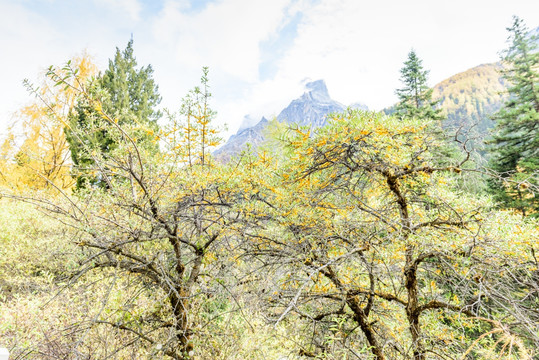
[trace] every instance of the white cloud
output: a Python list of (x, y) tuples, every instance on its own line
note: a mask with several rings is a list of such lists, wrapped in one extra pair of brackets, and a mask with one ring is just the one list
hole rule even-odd
[(163, 101), (164, 107), (177, 108), (179, 99), (193, 86), (197, 84), (202, 66), (210, 66), (210, 83), (214, 97), (214, 107), (218, 112), (217, 122), (229, 124), (229, 133), (235, 132), (245, 114), (250, 113), (256, 116), (271, 115), (276, 104), (282, 105), (283, 94), (291, 94), (290, 87), (282, 88), (278, 96), (275, 92), (277, 84), (283, 85), (286, 81), (282, 80), (259, 82), (259, 66), (261, 62), (261, 43), (274, 36), (288, 19), (301, 9), (302, 0), (276, 0), (272, 1), (258, 0), (220, 0), (209, 4), (204, 9), (196, 11), (190, 10), (188, 2), (167, 1), (159, 15), (152, 19), (155, 43), (153, 49), (154, 57), (158, 59), (154, 64), (156, 78), (163, 93), (174, 94)]
[(209, 3), (207, 7), (198, 13), (191, 13), (185, 8), (185, 4), (169, 1), (165, 5), (159, 17), (155, 19), (154, 32), (155, 38), (170, 50), (174, 50), (173, 56), (177, 62), (192, 67), (209, 66), (216, 72), (224, 72), (242, 81), (252, 82), (257, 80), (260, 57), (259, 43), (265, 39), (278, 28), (283, 18), (284, 12), (290, 0), (257, 1), (249, 0), (230, 0)]
[[(0, 113), (5, 118), (6, 109), (17, 110), (21, 99), (29, 98), (20, 84), (25, 77), (33, 78), (48, 64), (58, 64), (87, 48), (101, 66), (113, 55), (115, 46), (122, 48), (132, 33), (135, 40), (135, 54), (140, 65), (153, 64), (154, 74), (164, 99), (163, 105), (174, 108), (188, 89), (197, 84), (202, 66), (210, 66), (210, 82), (220, 122), (229, 122), (231, 132), (236, 129), (245, 114), (250, 113), (256, 116), (275, 115), (292, 99), (301, 95), (301, 79), (325, 79), (331, 96), (342, 103), (360, 101), (375, 109), (389, 105), (395, 100), (394, 89), (399, 87), (399, 70), (410, 48), (414, 47), (430, 74), (431, 85), (467, 68), (498, 59), (497, 52), (504, 48), (506, 35), (505, 27), (510, 25), (512, 14), (521, 16), (531, 28), (539, 25), (539, 2), (526, 0), (455, 0), (449, 3), (426, 0), (397, 1), (393, 0), (364, 1), (346, 0), (216, 0), (201, 7), (191, 8), (198, 0), (165, 0), (164, 5), (136, 0), (96, 0), (89, 2), (74, 2), (31, 0), (18, 2), (0, 0), (0, 47), (3, 51)], [(285, 27), (293, 17), (297, 27)], [(259, 72), (269, 68), (262, 82)]]
[(421, 58), (426, 69), (430, 69), (430, 85), (434, 84), (454, 74), (485, 62), (498, 61), (497, 52), (503, 48), (506, 36), (505, 27), (510, 23), (512, 14), (520, 15), (532, 26), (539, 25), (539, 5), (521, 1), (510, 3), (500, 0), (480, 0), (476, 1), (456, 0), (450, 3), (433, 2), (429, 0), (399, 1), (382, 0), (375, 2), (367, 2), (352, 0), (320, 0), (313, 7), (311, 2), (294, 3), (303, 14), (293, 45), (278, 62), (276, 75), (271, 79), (251, 83), (246, 92), (238, 99), (219, 109), (221, 114), (235, 122), (228, 121), (234, 131), (245, 114), (250, 113), (256, 117), (276, 115), (292, 99), (300, 95), (302, 91), (300, 83), (303, 78), (326, 79), (331, 97), (346, 104), (361, 101), (373, 109), (380, 109), (390, 105), (396, 100), (395, 89), (400, 87), (399, 71), (411, 48), (415, 48)]
[(127, 14), (131, 20), (137, 21), (140, 19), (140, 15), (142, 8), (140, 3), (136, 0), (94, 0), (99, 4), (107, 7), (116, 12), (123, 14)]
[(0, 2), (0, 48), (4, 52), (1, 58), (0, 75), (2, 82), (0, 89), (0, 98), (4, 100), (0, 101), (0, 134), (4, 131), (7, 124), (11, 122), (12, 114), (21, 107), (25, 99), (29, 98), (22, 84), (23, 79), (35, 76), (48, 63), (43, 61), (51, 61), (55, 56), (55, 40), (61, 36), (44, 18), (27, 10), (19, 4)]
[(300, 80), (305, 77), (325, 79), (332, 98), (345, 103), (361, 101), (376, 109), (381, 109), (396, 100), (394, 90), (399, 87), (399, 71), (409, 51), (413, 46), (424, 61), (425, 68), (430, 70), (431, 85), (459, 72), (484, 62), (498, 61), (497, 52), (504, 47), (505, 27), (510, 23), (512, 14), (520, 15), (527, 21), (532, 17), (530, 25), (539, 26), (539, 3), (522, 1), (482, 0), (475, 1), (457, 0), (450, 2), (436, 2), (429, 0), (397, 1), (385, 0), (374, 1), (338, 0), (322, 0), (314, 6), (303, 9), (304, 14), (293, 46), (279, 62), (276, 78)]

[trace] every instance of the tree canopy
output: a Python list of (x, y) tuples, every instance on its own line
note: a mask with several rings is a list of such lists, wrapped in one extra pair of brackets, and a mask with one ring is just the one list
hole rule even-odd
[[(55, 86), (59, 80), (47, 76), (36, 87), (25, 79), (24, 84), (27, 89), (35, 98), (29, 105), (23, 107), (17, 114), (23, 133), (19, 136), (14, 129), (10, 131), (2, 146), (0, 164), (0, 184), (21, 189), (44, 189), (56, 187), (65, 190), (71, 189), (73, 182), (70, 169), (70, 148), (64, 132), (65, 127), (69, 124), (71, 115), (77, 104), (79, 97), (77, 82), (85, 83), (97, 74), (97, 68), (88, 54), (83, 54), (72, 59), (62, 68), (57, 71), (58, 77), (70, 82), (63, 87)], [(69, 76), (74, 73), (78, 74), (76, 78)]]
[(495, 198), (502, 207), (516, 209), (524, 215), (538, 216), (539, 212), (539, 150), (539, 57), (537, 36), (531, 36), (528, 29), (520, 18), (515, 17), (509, 31), (509, 46), (503, 53), (502, 59), (507, 67), (501, 72), (510, 85), (508, 89), (509, 97), (500, 111), (494, 115), (496, 126), (490, 148), (492, 155), (489, 165), (493, 170), (497, 172), (498, 176), (489, 180), (490, 188)]

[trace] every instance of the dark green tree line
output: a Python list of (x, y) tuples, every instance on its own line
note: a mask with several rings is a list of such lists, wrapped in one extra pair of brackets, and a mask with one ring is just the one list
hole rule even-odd
[(523, 216), (530, 215), (536, 216), (539, 210), (538, 182), (539, 172), (539, 58), (537, 36), (530, 36), (528, 28), (520, 18), (514, 17), (512, 26), (508, 28), (510, 45), (503, 53), (502, 59), (506, 65), (503, 75), (510, 85), (508, 89), (509, 99), (494, 117), (496, 124), (495, 133), (490, 143), (492, 156), (489, 165), (499, 176), (489, 180), (489, 187), (497, 202), (504, 208), (510, 208), (517, 209)]

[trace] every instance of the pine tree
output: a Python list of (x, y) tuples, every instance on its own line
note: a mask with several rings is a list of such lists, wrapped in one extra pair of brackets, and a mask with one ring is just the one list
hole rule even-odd
[(100, 80), (100, 84), (102, 88), (107, 90), (109, 97), (105, 99), (103, 105), (104, 111), (118, 119), (120, 124), (127, 122), (137, 121), (154, 126), (162, 113), (154, 108), (160, 103), (161, 98), (158, 92), (158, 87), (152, 77), (153, 71), (151, 65), (137, 69), (137, 63), (133, 53), (133, 41), (131, 38), (126, 48), (122, 53), (117, 47), (114, 60), (109, 60), (109, 66)]
[(527, 28), (521, 19), (514, 17), (512, 27), (507, 29), (510, 34), (508, 40), (510, 45), (502, 54), (502, 59), (506, 66), (502, 73), (510, 85), (508, 89), (509, 99), (495, 116), (496, 126), (493, 138), (490, 142), (490, 150), (493, 156), (490, 160), (490, 168), (497, 172), (498, 176), (489, 181), (489, 186), (494, 197), (503, 208), (514, 208), (524, 215), (539, 215), (539, 195), (537, 191), (539, 174), (539, 63), (538, 40), (537, 36), (530, 36)]
[(407, 61), (405, 61), (404, 66), (401, 70), (401, 81), (404, 85), (404, 87), (395, 91), (399, 98), (399, 102), (396, 107), (396, 112), (397, 116), (403, 119), (408, 118), (412, 118), (431, 119), (438, 120), (442, 119), (441, 113), (441, 109), (436, 109), (437, 101), (432, 101), (432, 95), (433, 91), (427, 85), (428, 75), (429, 71), (423, 69), (422, 62), (417, 56), (413, 48), (408, 55)]
[(454, 136), (449, 134), (443, 129), (441, 120), (445, 118), (442, 114), (442, 110), (439, 106), (439, 100), (435, 101), (432, 100), (433, 89), (427, 86), (428, 76), (429, 71), (423, 68), (422, 62), (412, 48), (408, 55), (408, 59), (404, 62), (404, 66), (401, 70), (401, 81), (404, 87), (395, 91), (399, 98), (399, 103), (395, 106), (394, 115), (401, 120), (415, 118), (427, 121), (434, 120), (431, 126), (431, 131), (436, 134), (438, 141), (444, 145), (436, 148), (438, 165), (443, 166), (447, 166), (452, 163), (458, 163), (460, 157), (461, 149), (454, 140)]
[[(93, 96), (100, 98), (101, 111), (120, 126), (124, 127), (128, 124), (133, 130), (133, 135), (139, 146), (153, 152), (158, 151), (158, 145), (154, 140), (153, 134), (157, 132), (158, 127), (157, 122), (161, 115), (160, 111), (155, 108), (160, 103), (161, 98), (158, 92), (158, 87), (152, 77), (153, 71), (151, 65), (138, 69), (136, 60), (133, 53), (133, 39), (128, 42), (126, 49), (122, 53), (117, 47), (114, 59), (109, 61), (109, 65), (104, 74), (96, 79), (90, 90)], [(116, 148), (116, 141), (112, 135), (110, 126), (87, 100), (81, 100), (77, 105), (66, 131), (66, 136), (69, 142), (72, 158), (77, 174), (77, 188), (83, 187), (87, 181), (94, 184), (105, 185), (102, 180), (94, 178), (85, 172), (95, 161), (96, 156), (105, 156)]]

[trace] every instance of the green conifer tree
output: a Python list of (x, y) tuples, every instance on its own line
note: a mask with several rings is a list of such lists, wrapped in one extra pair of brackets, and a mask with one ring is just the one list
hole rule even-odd
[(404, 62), (404, 66), (401, 70), (401, 81), (404, 85), (404, 87), (395, 91), (399, 98), (399, 102), (396, 107), (396, 112), (397, 116), (403, 119), (408, 118), (416, 118), (442, 120), (441, 109), (435, 108), (439, 101), (433, 101), (432, 96), (433, 90), (427, 86), (428, 75), (429, 71), (423, 69), (422, 62), (417, 56), (413, 48), (408, 55), (408, 59)]
[[(156, 152), (159, 148), (152, 134), (158, 130), (157, 120), (161, 117), (161, 112), (155, 108), (161, 101), (157, 85), (152, 77), (153, 71), (151, 64), (145, 67), (137, 68), (137, 63), (133, 53), (133, 39), (128, 42), (126, 49), (122, 53), (117, 47), (114, 59), (109, 61), (108, 69), (99, 77), (95, 81), (90, 90), (94, 96), (99, 97), (103, 113), (115, 121), (119, 126), (131, 128), (132, 134), (138, 145), (152, 152)], [(82, 100), (77, 105), (66, 130), (66, 136), (69, 142), (72, 158), (76, 170), (77, 188), (84, 187), (86, 183), (106, 185), (102, 179), (96, 179), (85, 171), (95, 162), (96, 155), (105, 157), (116, 148), (116, 143), (110, 126), (87, 100)]]
[(445, 118), (442, 114), (442, 109), (438, 106), (439, 101), (432, 101), (433, 89), (428, 87), (427, 83), (429, 71), (424, 69), (422, 64), (422, 60), (418, 58), (416, 52), (412, 49), (409, 53), (407, 58), (401, 71), (401, 81), (404, 87), (395, 91), (400, 100), (394, 108), (393, 114), (402, 120), (407, 119), (415, 118), (423, 120), (434, 120), (430, 131), (436, 134), (437, 139), (444, 145), (437, 148), (436, 152), (438, 153), (437, 159), (439, 166), (447, 166), (451, 164), (460, 162), (460, 155), (461, 151), (460, 147), (454, 140), (454, 136), (450, 135), (443, 129), (441, 120)]
[(133, 41), (131, 38), (126, 48), (122, 53), (117, 47), (114, 60), (109, 60), (109, 66), (100, 80), (101, 88), (106, 89), (109, 95), (104, 101), (103, 105), (104, 111), (118, 119), (120, 124), (126, 122), (139, 121), (144, 124), (148, 124), (155, 125), (162, 113), (154, 108), (160, 103), (161, 98), (158, 92), (158, 87), (152, 77), (153, 71), (151, 65), (137, 69), (137, 63), (133, 53)]
[(512, 26), (508, 28), (510, 45), (502, 54), (502, 59), (506, 66), (502, 73), (510, 85), (508, 89), (509, 99), (495, 116), (496, 126), (493, 138), (490, 142), (490, 150), (492, 154), (489, 165), (499, 176), (489, 180), (489, 187), (495, 198), (503, 208), (513, 208), (525, 215), (537, 216), (539, 212), (539, 195), (537, 191), (539, 174), (539, 57), (537, 36), (530, 36), (528, 29), (521, 19), (514, 17)]

